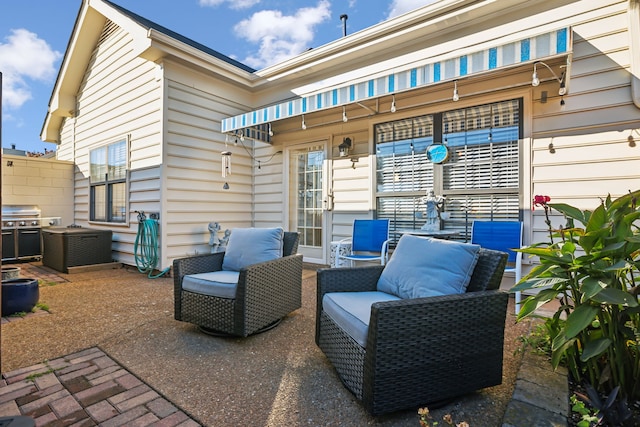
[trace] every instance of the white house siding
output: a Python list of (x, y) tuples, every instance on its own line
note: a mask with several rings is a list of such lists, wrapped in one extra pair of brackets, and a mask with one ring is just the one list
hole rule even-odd
[[(424, 114), (520, 97), (524, 99), (524, 138), (522, 142), (522, 206), (526, 228), (525, 242), (546, 240), (546, 230), (541, 210), (535, 211), (531, 218), (531, 197), (536, 194), (550, 195), (553, 201), (572, 203), (587, 208), (595, 207), (599, 199), (608, 193), (619, 195), (640, 187), (639, 149), (627, 141), (632, 130), (640, 128), (640, 112), (631, 99), (631, 82), (627, 2), (602, 1), (576, 2), (560, 7), (537, 4), (529, 11), (523, 11), (516, 22), (502, 23), (490, 31), (480, 22), (481, 34), (489, 38), (508, 33), (515, 27), (532, 34), (543, 21), (547, 29), (571, 26), (574, 40), (566, 107), (559, 109), (558, 83), (552, 80), (535, 88), (530, 86), (532, 65), (495, 71), (459, 82), (461, 101), (454, 104), (450, 101), (451, 83), (445, 82), (425, 89), (397, 95), (398, 113), (389, 115), (389, 97), (380, 98), (374, 107), (378, 113), (366, 118), (366, 111), (354, 105), (348, 106), (348, 117), (361, 116), (344, 124), (340, 120), (342, 109), (308, 114), (306, 118), (307, 131), (300, 130), (300, 117), (273, 123), (275, 144), (279, 146), (312, 141), (326, 140), (331, 142), (330, 185), (334, 195), (331, 228), (332, 240), (350, 235), (353, 217), (371, 217), (375, 208), (373, 140), (373, 124)], [(361, 155), (354, 171), (348, 158), (338, 158), (337, 147), (343, 136), (356, 136), (356, 150)], [(264, 201), (270, 212), (278, 207), (279, 197), (266, 197), (256, 186), (256, 198)], [(566, 58), (561, 57), (546, 61), (557, 70)], [(542, 67), (537, 70), (543, 78), (549, 78), (548, 71)], [(541, 101), (541, 91), (547, 91), (548, 97), (546, 104)], [(275, 181), (268, 189), (278, 188)], [(556, 216), (554, 222), (562, 221), (562, 217)]]
[[(169, 265), (173, 259), (190, 255), (210, 252), (208, 223), (218, 221), (223, 229), (253, 226), (253, 169), (250, 154), (253, 155), (253, 139), (235, 142), (235, 138), (226, 138), (220, 131), (220, 119), (247, 109), (248, 93), (227, 83), (178, 64), (166, 62), (164, 66), (166, 85), (166, 112), (165, 149), (163, 165), (163, 182), (165, 207), (161, 224), (165, 231), (167, 243), (163, 258), (163, 265)], [(223, 151), (231, 151), (231, 175), (222, 179), (221, 166), (221, 155)], [(230, 185), (228, 190), (222, 189), (225, 181)]]
[[(113, 239), (114, 259), (127, 264), (134, 264), (134, 243), (138, 227), (136, 210), (153, 211), (162, 211), (161, 189), (162, 145), (162, 88), (157, 66), (132, 54), (133, 44), (131, 36), (120, 28), (112, 25), (103, 35), (94, 50), (77, 95), (77, 105), (75, 117), (65, 119), (60, 133), (61, 143), (57, 158), (75, 161), (75, 202), (73, 222), (79, 225), (99, 229), (113, 229)], [(130, 223), (123, 225), (89, 222), (89, 153), (91, 149), (124, 139), (129, 138), (129, 179), (130, 195), (128, 209)]]
[(284, 153), (274, 154), (282, 148), (272, 146), (268, 144), (262, 144), (258, 143), (255, 152), (256, 162), (254, 162), (254, 227), (268, 227), (281, 226), (286, 228), (286, 224), (284, 224), (283, 206), (286, 206), (286, 196), (285, 191), (286, 187), (283, 182), (283, 169)]
[[(596, 208), (600, 199), (610, 194), (615, 197), (640, 188), (640, 148), (627, 140), (634, 130), (640, 128), (640, 110), (633, 104), (631, 86), (631, 53), (629, 49), (630, 38), (640, 36), (630, 34), (628, 29), (627, 2), (622, 2), (598, 9), (603, 2), (580, 2), (594, 6), (593, 12), (570, 18), (574, 39), (569, 90), (564, 111), (557, 112), (555, 107), (560, 99), (556, 97), (544, 104), (539, 102), (541, 90), (555, 91), (557, 84), (536, 87), (533, 106), (532, 187), (532, 194), (549, 195), (552, 201), (572, 204), (584, 209)], [(534, 213), (533, 241), (548, 241), (543, 211), (537, 209)], [(553, 220), (554, 225), (562, 225), (563, 219), (557, 215)]]

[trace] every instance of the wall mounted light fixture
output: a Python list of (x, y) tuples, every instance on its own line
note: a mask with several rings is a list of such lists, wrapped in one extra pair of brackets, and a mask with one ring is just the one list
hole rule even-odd
[(563, 71), (560, 76), (560, 77), (554, 72), (552, 68), (545, 63), (541, 61), (534, 62), (534, 68), (532, 76), (532, 86), (536, 87), (539, 86), (540, 82), (537, 72), (537, 66), (541, 65), (547, 68), (558, 82), (559, 84), (559, 89), (558, 94), (561, 96), (565, 95), (567, 91), (566, 88), (566, 71)]
[(342, 143), (338, 146), (339, 150), (339, 153), (340, 157), (344, 157), (348, 155), (350, 150), (352, 147), (352, 142), (351, 138), (347, 137), (345, 138), (344, 138)]

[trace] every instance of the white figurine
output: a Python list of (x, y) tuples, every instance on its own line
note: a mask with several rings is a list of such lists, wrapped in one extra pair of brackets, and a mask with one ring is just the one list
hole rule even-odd
[(221, 242), (220, 238), (218, 237), (218, 233), (221, 228), (220, 224), (217, 222), (210, 222), (208, 225), (208, 229), (210, 233), (210, 237), (209, 244), (212, 248), (211, 249), (211, 253), (217, 252)]
[(420, 228), (423, 230), (432, 231), (436, 231), (440, 230), (441, 211), (443, 210), (445, 198), (443, 196), (435, 195), (434, 190), (430, 189), (425, 197), (420, 199), (426, 206), (426, 223)]

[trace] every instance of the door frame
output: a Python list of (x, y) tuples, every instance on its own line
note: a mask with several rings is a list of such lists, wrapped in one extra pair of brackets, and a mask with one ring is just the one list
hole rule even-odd
[(332, 223), (332, 211), (333, 201), (331, 196), (332, 192), (331, 186), (332, 180), (331, 172), (329, 144), (330, 138), (321, 138), (315, 140), (288, 145), (284, 149), (283, 187), (284, 211), (284, 224), (286, 228), (291, 231), (295, 231), (295, 227), (291, 228), (291, 219), (290, 186), (292, 177), (290, 173), (291, 164), (290, 163), (291, 154), (315, 146), (321, 146), (324, 154), (322, 169), (322, 239), (320, 251), (321, 257), (310, 256), (304, 253), (303, 245), (299, 245), (298, 253), (304, 254), (304, 261), (313, 264), (329, 264), (328, 256), (332, 233), (331, 225)]

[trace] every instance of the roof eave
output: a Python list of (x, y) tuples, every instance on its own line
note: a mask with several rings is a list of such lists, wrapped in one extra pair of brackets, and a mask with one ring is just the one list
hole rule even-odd
[(213, 73), (219, 76), (242, 84), (246, 86), (252, 86), (254, 82), (257, 78), (255, 74), (240, 68), (224, 60), (206, 53), (201, 50), (183, 43), (167, 35), (153, 29), (148, 29), (146, 41), (149, 42), (138, 52), (138, 56), (153, 62), (159, 62), (168, 57), (177, 58), (187, 62), (203, 70), (208, 73)]

